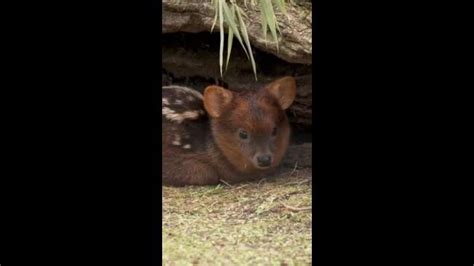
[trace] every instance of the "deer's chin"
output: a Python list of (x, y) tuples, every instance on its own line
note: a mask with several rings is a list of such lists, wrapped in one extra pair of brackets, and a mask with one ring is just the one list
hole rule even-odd
[(239, 165), (234, 165), (235, 169), (236, 167), (238, 171), (244, 174), (252, 174), (260, 172), (265, 169), (258, 168), (252, 161), (248, 161), (244, 163)]
[(270, 165), (268, 166), (263, 166), (265, 167), (260, 166), (256, 166), (256, 169), (261, 170), (267, 170), (273, 167)]

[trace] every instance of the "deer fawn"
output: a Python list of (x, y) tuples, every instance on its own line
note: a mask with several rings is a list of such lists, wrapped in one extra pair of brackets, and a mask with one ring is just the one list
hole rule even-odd
[(164, 185), (180, 186), (189, 185), (207, 185), (218, 184), (221, 179), (229, 183), (234, 183), (254, 179), (269, 172), (279, 165), (287, 149), (289, 141), (290, 129), (285, 110), (293, 103), (296, 93), (296, 83), (293, 77), (284, 77), (273, 82), (256, 91), (238, 93), (213, 85), (206, 88), (203, 95), (196, 91), (188, 88), (177, 86), (166, 86), (162, 88), (162, 151), (163, 165), (162, 180)]

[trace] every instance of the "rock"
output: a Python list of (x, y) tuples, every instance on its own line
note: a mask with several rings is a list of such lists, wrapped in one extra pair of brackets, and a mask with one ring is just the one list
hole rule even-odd
[(294, 145), (290, 145), (288, 149), (287, 153), (282, 163), (283, 166), (291, 167), (295, 167), (296, 164), (298, 168), (311, 168), (312, 166), (312, 143), (303, 143), (305, 144)]
[[(242, 19), (246, 22), (250, 43), (261, 50), (272, 54), (288, 62), (312, 65), (312, 34), (311, 1), (300, 1), (306, 3), (302, 4), (297, 4), (287, 3), (287, 9), (288, 17), (285, 17), (281, 12), (277, 12), (276, 16), (280, 26), (281, 34), (278, 47), (273, 43), (269, 42), (269, 38), (265, 39), (262, 32), (259, 10), (250, 4), (246, 7), (241, 2), (239, 5), (244, 11), (247, 16)], [(215, 10), (210, 1), (194, 0), (183, 1), (169, 0), (162, 0), (162, 33), (186, 32), (190, 33), (209, 32), (213, 24), (214, 20)], [(219, 25), (216, 23), (214, 30), (219, 31)]]

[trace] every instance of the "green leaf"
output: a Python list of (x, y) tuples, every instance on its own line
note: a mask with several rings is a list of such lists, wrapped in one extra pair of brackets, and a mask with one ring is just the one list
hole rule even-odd
[(211, 34), (216, 24), (218, 16), (218, 1), (220, 0), (213, 0), (212, 3), (214, 4), (215, 12), (214, 20), (211, 28)]
[[(227, 71), (228, 66), (231, 53), (233, 41), (233, 32), (232, 28), (229, 27), (228, 32), (227, 50), (227, 56), (226, 67), (225, 71)], [(234, 20), (235, 9), (234, 5), (232, 5), (231, 10), (231, 19)]]
[(227, 58), (225, 71), (227, 71), (228, 66), (231, 53), (233, 41), (233, 34), (232, 29), (229, 29), (228, 34), (227, 49)]
[(279, 50), (278, 43), (278, 39), (276, 29), (276, 23), (277, 25), (276, 19), (271, 1), (272, 0), (261, 0), (263, 5), (262, 4), (262, 8), (261, 12), (264, 12), (265, 18), (270, 29), (270, 31), (272, 35), (277, 47), (277, 51)]
[(224, 24), (223, 9), (223, 5), (222, 3), (226, 0), (217, 0), (219, 3), (219, 16), (220, 36), (220, 41), (219, 60), (220, 72), (222, 78), (223, 55), (224, 45)]
[(260, 6), (261, 12), (260, 10), (261, 16), (261, 23), (262, 27), (263, 35), (265, 42), (266, 47), (267, 45), (267, 29), (268, 31), (267, 21), (265, 17), (265, 13), (263, 9), (263, 1), (260, 2)]
[[(235, 36), (239, 41), (244, 51), (248, 58), (249, 58), (249, 55), (246, 50), (243, 42), (238, 28), (237, 27), (234, 16), (229, 13), (231, 13), (227, 4), (225, 1), (226, 0), (221, 0), (219, 1), (223, 1), (223, 7), (224, 13), (226, 16), (226, 21), (230, 29), (231, 28), (232, 29)], [(223, 31), (223, 27), (222, 30), (220, 31)]]
[(252, 51), (250, 43), (248, 36), (247, 29), (245, 24), (242, 18), (241, 14), (242, 10), (238, 7), (237, 8), (237, 14), (239, 19), (241, 31), (242, 31), (242, 36), (243, 36), (248, 49), (249, 50), (250, 58), (252, 65), (253, 70), (255, 77), (256, 81), (257, 80), (257, 76), (255, 60), (254, 60)]

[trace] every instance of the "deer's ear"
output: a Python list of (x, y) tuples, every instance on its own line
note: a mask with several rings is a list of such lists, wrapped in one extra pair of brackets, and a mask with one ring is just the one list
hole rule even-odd
[(204, 106), (206, 110), (211, 117), (216, 118), (222, 115), (222, 114), (231, 102), (233, 98), (233, 93), (230, 91), (218, 86), (213, 85), (207, 87), (204, 92)]
[(277, 100), (283, 110), (284, 110), (290, 107), (294, 100), (296, 95), (296, 82), (293, 77), (287, 76), (274, 81), (266, 86), (265, 90), (274, 96)]

